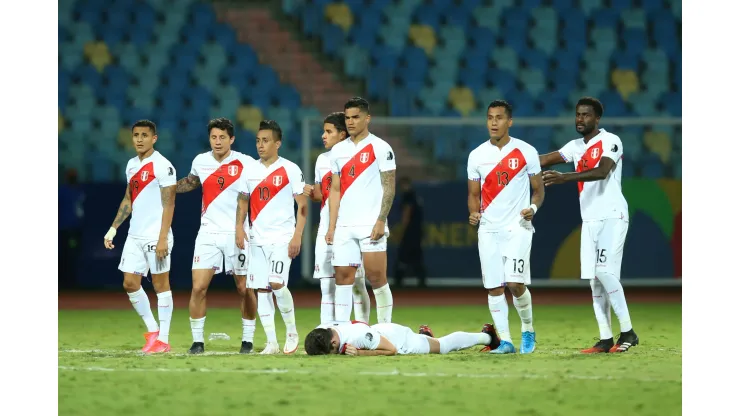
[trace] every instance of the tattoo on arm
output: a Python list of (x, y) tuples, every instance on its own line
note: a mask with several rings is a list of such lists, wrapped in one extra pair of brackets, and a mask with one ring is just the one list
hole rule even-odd
[(169, 207), (174, 205), (175, 196), (176, 192), (176, 188), (172, 186), (168, 186), (170, 187), (161, 188), (161, 199), (163, 207)]
[(237, 202), (236, 221), (237, 225), (244, 224), (245, 220), (246, 220), (247, 212), (249, 204), (249, 195), (240, 192), (237, 198)]
[(200, 179), (197, 175), (189, 174), (188, 176), (177, 181), (177, 188), (176, 193), (184, 193), (189, 192), (201, 185)]
[(117, 214), (115, 218), (112, 226), (117, 229), (126, 219), (131, 213), (132, 208), (131, 205), (131, 195), (130, 184), (127, 188), (125, 195), (119, 206)]
[(382, 205), (378, 219), (380, 221), (386, 221), (392, 205), (393, 200), (395, 196), (395, 170), (391, 170), (393, 171), (380, 172), (383, 191)]

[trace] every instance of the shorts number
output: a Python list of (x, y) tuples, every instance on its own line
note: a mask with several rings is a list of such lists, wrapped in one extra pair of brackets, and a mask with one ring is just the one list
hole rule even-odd
[(242, 253), (243, 254), (239, 254), (238, 259), (238, 260), (240, 263), (240, 267), (244, 267), (246, 259), (246, 255)]
[(283, 261), (272, 261), (272, 273), (277, 274), (281, 274), (283, 273), (284, 265)]
[(352, 165), (348, 173), (349, 176), (354, 177), (355, 177), (355, 167), (356, 166)]
[(270, 199), (270, 189), (267, 187), (260, 187), (258, 188), (259, 198), (261, 200), (266, 201)]
[(220, 176), (217, 179), (217, 183), (219, 184), (220, 188), (220, 190), (223, 190), (224, 184), (225, 182), (224, 177)]
[(147, 251), (152, 252), (156, 251), (156, 245), (152, 244), (153, 245), (147, 245), (146, 248)]
[(522, 259), (512, 259), (513, 263), (514, 274), (515, 273), (523, 274), (524, 270), (524, 260)]
[(509, 181), (509, 176), (508, 172), (497, 172), (498, 185), (500, 186), (504, 186), (508, 185)]
[(605, 263), (607, 260), (605, 249), (600, 249), (602, 250), (596, 249), (596, 262), (599, 263)]

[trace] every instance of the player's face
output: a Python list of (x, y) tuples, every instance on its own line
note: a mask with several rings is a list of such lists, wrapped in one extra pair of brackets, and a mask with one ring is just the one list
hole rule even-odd
[(334, 125), (330, 123), (324, 123), (324, 132), (322, 136), (324, 147), (328, 150), (332, 148), (336, 144), (341, 141), (345, 139), (345, 133), (338, 131)]
[(576, 129), (578, 133), (583, 135), (587, 135), (594, 131), (598, 124), (598, 119), (592, 106), (588, 105), (577, 106), (576, 113)]
[(509, 118), (504, 107), (494, 107), (488, 109), (487, 118), (487, 126), (491, 139), (498, 142), (502, 138), (508, 136), (508, 129), (512, 126), (513, 120)]
[(220, 157), (226, 155), (230, 150), (230, 148), (234, 141), (235, 137), (230, 137), (227, 131), (216, 128), (212, 128), (210, 132), (209, 139), (212, 150), (215, 155)]
[(261, 130), (257, 132), (256, 144), (257, 150), (259, 155), (261, 159), (266, 160), (277, 156), (278, 150), (282, 142), (275, 140), (274, 133), (272, 130)]
[(332, 348), (330, 352), (330, 354), (338, 354), (339, 352), (340, 340), (338, 334), (334, 331), (332, 331), (332, 335), (331, 344)]
[(132, 138), (133, 144), (137, 154), (144, 154), (148, 152), (152, 149), (154, 144), (157, 140), (157, 136), (152, 134), (152, 130), (148, 127), (134, 127), (132, 133)]
[(345, 110), (345, 116), (346, 124), (348, 131), (351, 136), (356, 136), (366, 131), (371, 118), (368, 113), (361, 112), (359, 108), (350, 108)]

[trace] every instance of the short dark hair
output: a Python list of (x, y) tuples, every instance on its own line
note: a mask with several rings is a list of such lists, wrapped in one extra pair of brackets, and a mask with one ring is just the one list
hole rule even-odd
[(503, 107), (505, 110), (505, 112), (509, 118), (512, 118), (513, 110), (511, 104), (504, 100), (495, 100), (489, 103), (488, 110), (492, 109), (490, 108)]
[(342, 131), (348, 134), (345, 118), (345, 112), (333, 112), (324, 119), (324, 124), (328, 123), (333, 125), (340, 132)]
[(307, 355), (326, 355), (330, 353), (332, 349), (331, 341), (332, 341), (333, 334), (331, 329), (317, 328), (308, 333), (304, 341), (304, 347)]
[(149, 120), (139, 120), (134, 123), (131, 129), (132, 133), (135, 127), (147, 127), (152, 131), (152, 135), (156, 135), (157, 134), (156, 125), (155, 123)]
[(270, 130), (273, 132), (276, 141), (282, 141), (282, 131), (279, 125), (276, 121), (272, 120), (262, 120), (259, 125), (259, 130)]
[(587, 97), (583, 97), (578, 100), (576, 107), (584, 105), (585, 106), (591, 106), (595, 113), (598, 118), (602, 117), (604, 110), (603, 104), (597, 99), (593, 97)]
[(361, 97), (353, 97), (347, 101), (344, 106), (344, 110), (352, 108), (358, 108), (362, 112), (369, 113), (369, 102), (365, 99)]
[(208, 126), (208, 134), (210, 135), (212, 129), (217, 128), (221, 130), (226, 131), (229, 137), (234, 137), (234, 126), (231, 120), (221, 117), (222, 118), (217, 118), (209, 121)]

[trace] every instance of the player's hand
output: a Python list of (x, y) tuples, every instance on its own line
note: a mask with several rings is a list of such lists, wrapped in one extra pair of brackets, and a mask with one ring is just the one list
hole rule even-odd
[(520, 214), (526, 221), (532, 221), (534, 214), (535, 214), (533, 209), (531, 208), (527, 208), (523, 210), (522, 210)]
[(235, 239), (236, 245), (239, 249), (244, 250), (245, 248), (245, 243), (248, 239), (246, 233), (243, 228), (236, 230), (236, 235)]
[(377, 220), (376, 223), (373, 228), (371, 234), (370, 239), (376, 241), (378, 240), (385, 235), (385, 221)]
[(116, 234), (116, 229), (112, 227), (111, 227), (104, 237), (104, 244), (105, 248), (110, 250), (114, 248), (113, 241), (112, 241), (114, 237)]
[(353, 356), (357, 356), (358, 354), (358, 349), (355, 347), (351, 345), (347, 344), (345, 350), (345, 355)]
[(474, 226), (479, 224), (481, 217), (481, 213), (477, 212), (476, 212), (469, 214), (469, 224)]
[(543, 174), (543, 181), (545, 186), (565, 183), (564, 178), (562, 173), (555, 171), (544, 171)]
[(159, 269), (163, 268), (165, 260), (169, 253), (167, 239), (160, 239), (157, 244), (156, 249), (156, 257), (159, 264)]
[(311, 198), (313, 191), (313, 186), (308, 184), (307, 184), (305, 185), (304, 186), (303, 195), (304, 195), (309, 198)]
[(325, 240), (327, 244), (328, 245), (333, 245), (334, 231), (335, 230), (330, 230), (326, 233)]
[(301, 238), (297, 236), (294, 236), (289, 243), (288, 252), (290, 258), (293, 259), (300, 253), (301, 243)]

